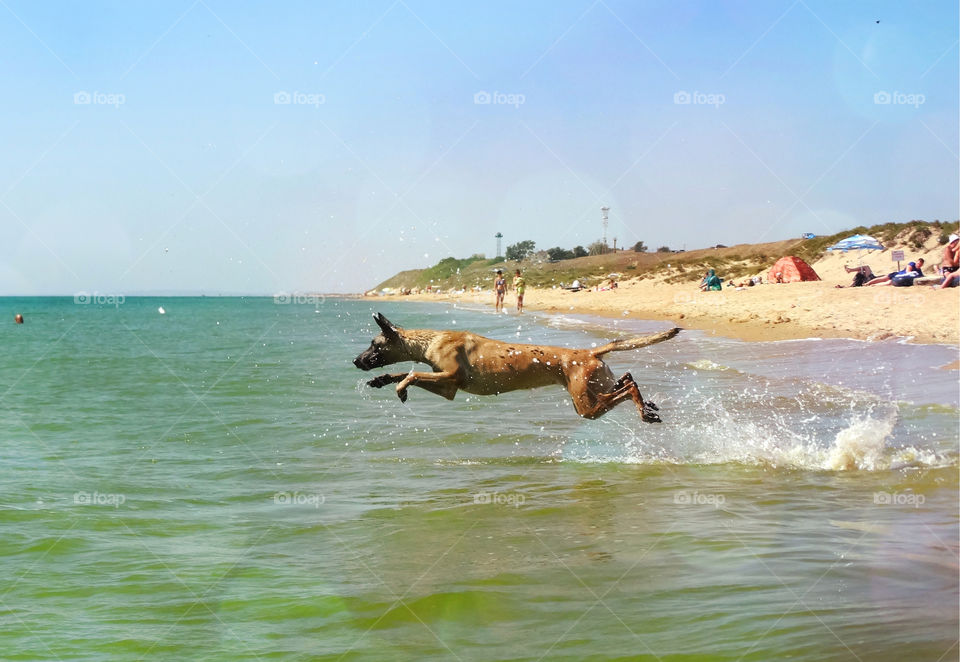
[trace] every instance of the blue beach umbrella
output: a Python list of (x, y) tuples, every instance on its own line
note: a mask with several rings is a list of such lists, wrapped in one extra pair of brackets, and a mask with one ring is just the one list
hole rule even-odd
[(852, 250), (858, 250), (858, 264), (862, 267), (862, 250), (882, 250), (883, 246), (878, 240), (868, 235), (857, 234), (842, 240), (827, 248), (826, 250), (831, 251), (839, 250), (845, 252)]
[(849, 250), (882, 250), (883, 246), (878, 240), (870, 236), (857, 234), (842, 240), (827, 248), (828, 251), (840, 250), (845, 252)]

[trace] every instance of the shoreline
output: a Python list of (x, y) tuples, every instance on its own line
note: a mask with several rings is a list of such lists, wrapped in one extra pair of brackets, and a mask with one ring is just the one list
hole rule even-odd
[[(873, 264), (876, 273), (884, 273), (895, 264), (890, 253), (868, 251), (851, 254), (830, 251), (811, 264), (821, 280), (778, 284), (765, 283), (743, 288), (724, 287), (721, 291), (700, 292), (696, 280), (680, 283), (665, 282), (676, 275), (668, 269), (618, 282), (618, 289), (569, 291), (556, 287), (526, 288), (525, 309), (557, 313), (587, 314), (600, 317), (646, 319), (747, 341), (771, 341), (816, 338), (841, 338), (865, 341), (900, 339), (915, 343), (960, 347), (960, 288), (941, 290), (923, 284), (910, 287), (875, 286), (851, 288), (852, 274), (846, 269), (852, 264)], [(380, 295), (384, 300), (455, 301), (493, 308), (494, 296), (490, 289), (477, 292), (471, 290), (438, 294)], [(910, 259), (924, 258), (931, 277), (945, 250), (932, 235), (921, 249), (911, 250)], [(506, 295), (505, 308), (514, 315), (516, 299), (512, 290)], [(768, 274), (759, 272), (765, 282)]]
[[(896, 288), (887, 286), (866, 288), (836, 288), (834, 282), (822, 281), (764, 285), (738, 290), (731, 288), (713, 292), (700, 292), (694, 283), (676, 285), (649, 281), (624, 281), (614, 290), (573, 292), (560, 289), (526, 288), (524, 307), (531, 311), (664, 321), (682, 327), (752, 342), (821, 338), (842, 338), (866, 341), (880, 341), (896, 338), (915, 343), (960, 346), (960, 301), (955, 290), (934, 290), (930, 287)], [(450, 294), (382, 295), (375, 299), (389, 301), (443, 301), (493, 307), (492, 291), (466, 292)], [(508, 292), (504, 306), (509, 315), (516, 315), (514, 293)]]

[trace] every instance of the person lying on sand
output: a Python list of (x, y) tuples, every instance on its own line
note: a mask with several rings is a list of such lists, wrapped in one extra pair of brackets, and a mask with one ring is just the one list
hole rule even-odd
[[(860, 287), (865, 285), (876, 277), (868, 265), (864, 265), (854, 268), (844, 265), (844, 268), (847, 273), (855, 273), (852, 283), (849, 287)], [(834, 286), (839, 289), (846, 287), (841, 285)]]
[(844, 268), (847, 273), (856, 273), (855, 274), (851, 287), (859, 287), (876, 277), (869, 265), (862, 265), (854, 268), (844, 265)]
[(923, 258), (919, 258), (916, 262), (909, 262), (906, 268), (897, 272), (891, 272), (885, 276), (876, 278), (866, 283), (866, 286), (884, 285), (905, 286), (912, 286), (913, 280), (923, 276), (922, 269), (924, 262)]
[(611, 279), (598, 286), (598, 291), (607, 291), (619, 288), (618, 287), (617, 280)]

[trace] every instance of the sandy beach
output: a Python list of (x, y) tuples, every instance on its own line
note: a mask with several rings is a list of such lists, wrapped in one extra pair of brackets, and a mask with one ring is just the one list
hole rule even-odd
[[(783, 284), (767, 284), (741, 289), (726, 287), (721, 291), (700, 292), (695, 283), (669, 284), (656, 280), (622, 280), (616, 289), (601, 291), (527, 288), (525, 308), (533, 310), (664, 320), (686, 327), (747, 340), (775, 340), (817, 337), (842, 337), (874, 341), (897, 337), (909, 338), (921, 343), (960, 344), (960, 289), (939, 290), (927, 285), (902, 288), (887, 286), (851, 288), (852, 275), (844, 271), (843, 264), (857, 265), (856, 255), (830, 254), (812, 265), (823, 280)], [(393, 300), (454, 300), (472, 304), (493, 306), (493, 295), (491, 291), (475, 292), (469, 291), (457, 294), (418, 294), (384, 297)], [(878, 273), (895, 270), (887, 254), (864, 255), (862, 260)], [(924, 254), (929, 273), (933, 273), (932, 265), (940, 261), (940, 250), (934, 249)], [(507, 293), (505, 309), (515, 315), (516, 296), (512, 291)]]

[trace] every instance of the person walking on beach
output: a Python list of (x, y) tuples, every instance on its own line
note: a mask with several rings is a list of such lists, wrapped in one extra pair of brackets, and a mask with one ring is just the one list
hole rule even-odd
[(494, 286), (495, 294), (495, 312), (502, 312), (504, 298), (506, 291), (506, 281), (501, 270), (497, 268), (496, 273)]
[(520, 269), (516, 269), (513, 281), (515, 291), (516, 289), (517, 299), (517, 311), (522, 314), (523, 311), (523, 301), (525, 289), (525, 279), (522, 277)]

